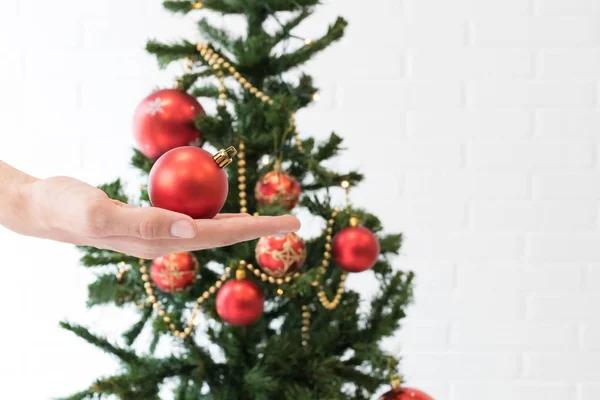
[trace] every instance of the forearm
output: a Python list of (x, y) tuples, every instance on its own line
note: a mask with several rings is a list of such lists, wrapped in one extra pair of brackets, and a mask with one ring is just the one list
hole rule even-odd
[(29, 203), (27, 194), (29, 186), (38, 180), (38, 179), (24, 173), (1, 161), (0, 162), (0, 224), (16, 231), (23, 231), (21, 224), (27, 223), (30, 217), (28, 210)]

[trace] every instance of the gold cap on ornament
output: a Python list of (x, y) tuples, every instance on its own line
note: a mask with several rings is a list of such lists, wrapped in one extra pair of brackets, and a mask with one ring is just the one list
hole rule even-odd
[(246, 279), (246, 270), (241, 268), (240, 268), (236, 270), (236, 278), (237, 280), (241, 280)]
[(349, 223), (351, 227), (355, 227), (359, 225), (359, 221), (357, 217), (353, 216), (350, 219)]
[(227, 166), (233, 162), (233, 158), (239, 153), (233, 146), (230, 146), (226, 149), (222, 149), (217, 152), (213, 157), (219, 168), (223, 168)]

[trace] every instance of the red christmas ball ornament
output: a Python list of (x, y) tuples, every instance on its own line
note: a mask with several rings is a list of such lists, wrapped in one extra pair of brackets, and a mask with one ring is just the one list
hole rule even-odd
[(379, 400), (433, 400), (433, 398), (419, 390), (405, 387), (401, 387), (392, 390), (384, 394)]
[(273, 236), (266, 236), (259, 239), (255, 249), (256, 259), (262, 270), (268, 275), (279, 278), (287, 276), (292, 274), (301, 268), (305, 262), (307, 253), (305, 244), (301, 237), (294, 233), (289, 233), (283, 237)]
[(150, 199), (153, 206), (185, 214), (195, 219), (209, 219), (214, 217), (222, 208), (225, 203), (228, 192), (228, 181), (227, 176), (223, 168), (230, 163), (237, 152), (233, 147), (220, 151), (214, 156), (202, 149), (195, 147), (185, 146), (168, 151), (156, 161), (149, 174), (148, 189)]
[(144, 99), (136, 109), (134, 119), (134, 137), (141, 152), (147, 157), (153, 159), (157, 158), (168, 151), (177, 147), (190, 145), (197, 146), (201, 145), (201, 133), (194, 127), (194, 120), (199, 115), (205, 115), (203, 108), (195, 98), (183, 91), (175, 89), (167, 89), (155, 92)]
[(175, 253), (155, 259), (152, 263), (150, 273), (153, 283), (162, 291), (168, 293), (175, 293), (187, 289), (195, 280), (199, 267), (198, 262), (192, 254), (187, 252)]
[(244, 269), (236, 271), (236, 279), (227, 281), (220, 289), (216, 297), (216, 309), (219, 316), (226, 322), (234, 326), (247, 326), (257, 321), (263, 313), (264, 307), (264, 296), (259, 286), (246, 278)]
[(333, 259), (340, 268), (347, 272), (361, 272), (373, 267), (377, 261), (380, 251), (379, 241), (373, 233), (366, 228), (358, 225), (358, 221), (355, 217), (351, 218), (350, 226), (342, 230), (335, 235), (332, 245), (332, 253)]
[(280, 167), (276, 166), (274, 171), (268, 173), (259, 180), (255, 188), (255, 196), (259, 206), (270, 205), (276, 203), (288, 210), (293, 209), (298, 203), (301, 192), (300, 186), (297, 180), (292, 176), (282, 171)]

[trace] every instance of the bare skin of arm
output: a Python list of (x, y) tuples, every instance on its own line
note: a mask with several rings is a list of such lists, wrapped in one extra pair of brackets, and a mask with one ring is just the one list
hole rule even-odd
[(0, 224), (19, 234), (68, 243), (112, 250), (142, 258), (149, 259), (180, 251), (192, 251), (229, 245), (268, 235), (279, 235), (297, 231), (301, 223), (292, 215), (277, 217), (255, 217), (245, 214), (221, 214), (211, 220), (195, 220), (185, 215), (153, 207), (136, 208), (111, 199), (101, 190), (78, 180), (67, 177), (56, 177), (40, 179), (28, 175), (0, 161)]

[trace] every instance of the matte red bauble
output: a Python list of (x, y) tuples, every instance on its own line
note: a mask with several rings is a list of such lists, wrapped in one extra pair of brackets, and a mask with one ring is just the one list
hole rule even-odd
[(298, 203), (301, 192), (299, 183), (295, 178), (276, 167), (276, 170), (268, 173), (259, 180), (255, 188), (255, 196), (259, 206), (271, 205), (275, 203), (280, 205), (289, 210), (293, 209)]
[(148, 158), (155, 159), (170, 150), (178, 147), (187, 145), (200, 146), (201, 142), (201, 133), (195, 128), (194, 121), (197, 116), (205, 114), (204, 110), (195, 98), (183, 91), (175, 89), (168, 89), (155, 92), (144, 99), (136, 109), (134, 119), (134, 137), (141, 152)]
[(409, 388), (402, 387), (400, 388), (394, 389), (387, 393), (382, 396), (379, 400), (433, 400), (433, 398), (426, 394), (418, 390)]
[(220, 151), (214, 156), (201, 148), (186, 146), (170, 150), (158, 159), (152, 168), (149, 175), (148, 190), (150, 199), (153, 206), (185, 214), (195, 219), (211, 219), (224, 207), (228, 192), (228, 182), (226, 173), (222, 168), (230, 163), (232, 158), (237, 152), (233, 147)]
[(373, 267), (377, 261), (380, 251), (379, 241), (373, 233), (365, 227), (359, 226), (351, 226), (342, 230), (335, 235), (332, 245), (332, 255), (335, 262), (341, 269), (347, 272), (361, 272)]
[(253, 323), (260, 318), (263, 313), (264, 307), (264, 296), (261, 289), (257, 284), (238, 275), (238, 279), (227, 281), (219, 290), (216, 297), (216, 309), (219, 316), (226, 322), (234, 326), (245, 326)]
[(185, 252), (181, 253), (175, 253), (155, 259), (153, 260), (150, 273), (152, 280), (157, 287), (164, 292), (169, 293), (179, 292), (188, 288), (193, 283), (198, 272), (199, 265), (196, 259), (191, 253)]
[(306, 259), (306, 248), (304, 242), (301, 237), (294, 233), (288, 233), (285, 237), (270, 236), (266, 236), (259, 239), (255, 248), (256, 259), (262, 270), (268, 275), (279, 278), (290, 275), (302, 267)]

